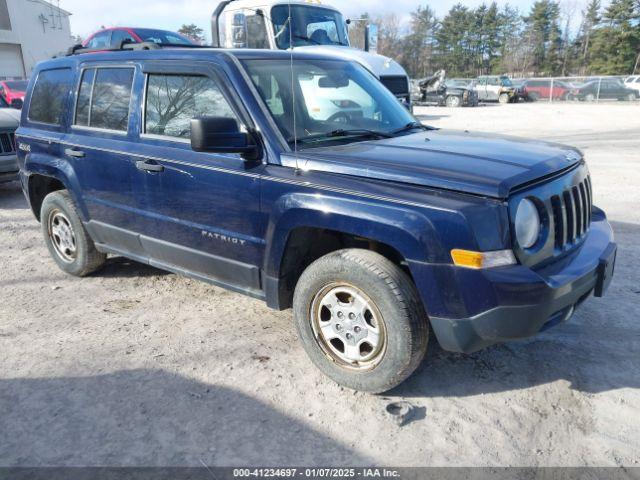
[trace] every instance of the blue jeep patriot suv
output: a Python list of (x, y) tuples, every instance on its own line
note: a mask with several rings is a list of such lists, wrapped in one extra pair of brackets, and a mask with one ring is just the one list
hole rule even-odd
[(592, 183), (581, 152), (560, 145), (439, 130), (424, 126), (365, 68), (336, 58), (303, 53), (195, 48), (156, 49), (74, 54), (39, 64), (32, 78), (17, 135), (21, 185), (43, 232), (51, 256), (64, 272), (83, 277), (101, 268), (108, 254), (120, 255), (261, 299), (274, 309), (292, 308), (300, 340), (314, 364), (338, 383), (357, 390), (381, 392), (398, 385), (414, 371), (425, 355), (430, 328), (445, 351), (471, 352), (499, 342), (531, 336), (568, 319), (589, 295), (602, 296), (613, 275), (616, 251), (612, 231), (603, 211), (593, 206)]

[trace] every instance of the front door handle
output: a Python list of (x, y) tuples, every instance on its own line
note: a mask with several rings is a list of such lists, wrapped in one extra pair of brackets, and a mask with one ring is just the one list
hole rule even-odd
[(140, 161), (136, 162), (136, 165), (137, 169), (144, 171), (159, 173), (164, 171), (164, 166), (156, 163), (152, 163), (151, 161), (147, 160), (145, 161)]
[(66, 150), (65, 148), (65, 154), (68, 156), (76, 158), (83, 158), (86, 156), (85, 152), (75, 149), (71, 148), (67, 148)]

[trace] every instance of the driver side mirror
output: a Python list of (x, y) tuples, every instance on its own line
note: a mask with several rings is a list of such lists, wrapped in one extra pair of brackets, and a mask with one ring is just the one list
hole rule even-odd
[(23, 106), (24, 103), (22, 99), (16, 98), (17, 99), (13, 99), (11, 103), (11, 108), (17, 109), (20, 110), (24, 107)]
[(221, 117), (199, 117), (191, 120), (191, 146), (193, 150), (199, 152), (222, 153), (240, 153), (246, 160), (255, 160), (259, 158), (260, 154), (260, 148), (251, 134), (241, 131), (237, 121), (233, 118)]

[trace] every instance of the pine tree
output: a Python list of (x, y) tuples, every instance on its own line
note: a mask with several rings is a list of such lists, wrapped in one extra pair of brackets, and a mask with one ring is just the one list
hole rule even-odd
[(589, 69), (592, 73), (616, 75), (633, 73), (640, 50), (640, 31), (638, 24), (640, 17), (639, 7), (636, 0), (612, 0), (606, 9), (603, 18), (604, 25), (595, 32), (589, 51)]

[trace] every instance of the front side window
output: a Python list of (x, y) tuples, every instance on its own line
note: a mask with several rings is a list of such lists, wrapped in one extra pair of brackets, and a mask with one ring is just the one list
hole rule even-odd
[(390, 135), (417, 121), (383, 84), (360, 65), (336, 60), (296, 60), (292, 68), (291, 61), (284, 59), (263, 60), (245, 60), (244, 64), (258, 92), (284, 137), (292, 146), (296, 144), (301, 148), (310, 148), (328, 142), (351, 142), (361, 140), (366, 137), (359, 137), (364, 131)]
[(145, 111), (145, 133), (184, 139), (189, 139), (191, 135), (191, 119), (203, 116), (237, 118), (234, 112), (214, 80), (206, 76), (150, 74), (148, 78)]
[(97, 69), (88, 69), (84, 71), (78, 95), (75, 125), (115, 131), (126, 132), (128, 127), (130, 104), (134, 72), (134, 68), (99, 68)]
[(268, 40), (265, 18), (262, 14), (257, 14), (246, 17), (247, 31), (247, 48), (264, 49), (268, 49), (270, 48)]
[[(340, 13), (331, 9), (301, 5), (279, 5), (272, 8), (272, 20), (275, 33), (276, 42), (279, 49), (287, 49), (291, 47), (314, 45), (339, 45), (348, 46), (348, 39), (344, 19)], [(289, 12), (291, 12), (291, 22), (289, 22)], [(293, 28), (289, 29), (291, 23)]]
[(39, 73), (32, 94), (29, 108), (28, 117), (30, 121), (54, 125), (61, 125), (66, 101), (71, 88), (72, 80), (72, 74), (71, 69), (65, 68), (64, 69), (44, 70)]

